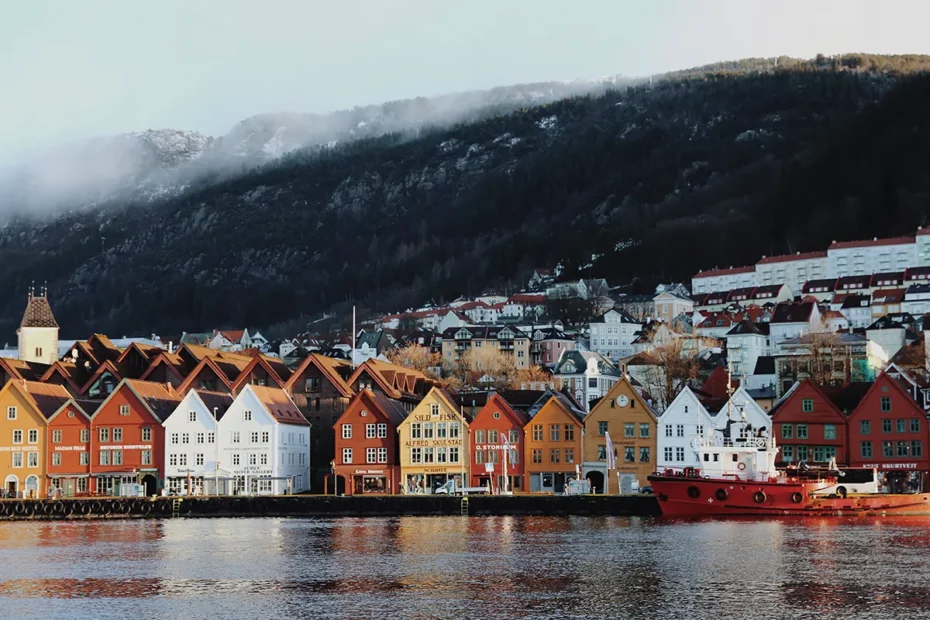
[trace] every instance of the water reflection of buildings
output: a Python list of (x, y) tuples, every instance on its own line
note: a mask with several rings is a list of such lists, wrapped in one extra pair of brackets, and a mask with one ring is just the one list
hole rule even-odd
[(19, 579), (0, 582), (0, 598), (37, 598), (60, 599), (85, 598), (143, 598), (163, 595), (161, 579), (157, 578), (92, 578), (82, 579), (66, 578), (60, 579), (36, 578), (34, 579)]

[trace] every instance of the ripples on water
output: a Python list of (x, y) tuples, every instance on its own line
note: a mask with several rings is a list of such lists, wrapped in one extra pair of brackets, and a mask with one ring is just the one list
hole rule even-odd
[(502, 517), (498, 518), (407, 517), (367, 519), (244, 519), (22, 523), (0, 524), (0, 608), (4, 617), (177, 618), (204, 617), (545, 618), (884, 618), (930, 616), (930, 519), (719, 521), (679, 522), (633, 518)]

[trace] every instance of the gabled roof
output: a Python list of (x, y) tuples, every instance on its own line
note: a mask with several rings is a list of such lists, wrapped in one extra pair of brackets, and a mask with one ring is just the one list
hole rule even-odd
[[(181, 392), (187, 391), (199, 375), (205, 368), (209, 368), (213, 373), (223, 384), (227, 390), (232, 390), (233, 381), (240, 375), (241, 368), (237, 367), (236, 363), (220, 360), (214, 357), (204, 357), (193, 370), (189, 373), (187, 377), (178, 388)], [(248, 364), (239, 362), (243, 368)]]
[(829, 278), (825, 279), (810, 280), (805, 282), (802, 287), (802, 294), (807, 294), (813, 292), (831, 292), (837, 289), (836, 288), (838, 278)]
[(904, 277), (904, 281), (925, 280), (930, 280), (930, 266), (926, 266), (922, 267), (912, 267), (905, 270)]
[(854, 419), (863, 411), (868, 407), (867, 400), (869, 395), (874, 391), (880, 391), (885, 392), (889, 389), (885, 386), (891, 385), (891, 389), (897, 392), (904, 398), (911, 403), (916, 411), (923, 415), (925, 410), (915, 401), (913, 395), (904, 388), (898, 380), (883, 372), (878, 376), (874, 382), (869, 385), (868, 389), (861, 397), (854, 408), (849, 413), (849, 418)]
[[(279, 359), (274, 366), (278, 367), (277, 371), (269, 361), (271, 358), (270, 359), (262, 355), (254, 357), (250, 363), (244, 367), (233, 381), (231, 387), (233, 391), (237, 390), (247, 381), (249, 376), (255, 369), (259, 367), (263, 368), (268, 376), (281, 388), (285, 387), (286, 379), (290, 374)], [(282, 368), (286, 373), (286, 378), (282, 379), (277, 372)]]
[(12, 378), (23, 380), (27, 380), (38, 381), (50, 368), (50, 364), (44, 364), (24, 361), (13, 358), (0, 358), (0, 367)]
[[(850, 294), (843, 296), (841, 309), (862, 308), (869, 308), (871, 301), (871, 297), (867, 295)], [(839, 302), (839, 299), (834, 299), (834, 302)]]
[(615, 314), (619, 316), (620, 320), (611, 322), (617, 323), (640, 324), (641, 322), (637, 320), (625, 310), (618, 308), (612, 308), (604, 312), (594, 319), (592, 322), (606, 322), (605, 317), (610, 314)]
[(129, 346), (124, 349), (116, 361), (117, 364), (122, 365), (133, 350), (138, 353), (146, 360), (151, 362), (158, 353), (165, 351), (161, 348), (153, 345), (148, 345), (136, 342), (132, 342)]
[(545, 402), (540, 409), (552, 402), (580, 424), (583, 425), (584, 419), (587, 414), (575, 400), (563, 392), (559, 391), (547, 391), (548, 397)]
[(325, 376), (342, 396), (347, 397), (352, 397), (354, 393), (350, 386), (339, 371), (341, 369), (351, 368), (351, 365), (345, 361), (323, 356), (317, 353), (310, 353), (290, 376), (284, 386), (284, 388), (291, 392), (295, 383), (309, 366), (313, 365)]
[(900, 237), (888, 238), (880, 239), (876, 237), (871, 240), (843, 241), (839, 242), (835, 241), (828, 247), (828, 250), (848, 249), (853, 248), (881, 246), (887, 245), (912, 244), (916, 241), (914, 236), (902, 236)]
[(183, 361), (179, 355), (175, 353), (169, 353), (166, 351), (161, 351), (153, 356), (148, 367), (145, 371), (139, 378), (145, 381), (159, 366), (163, 365), (176, 375), (179, 380), (183, 381), (185, 377), (183, 371)]
[(872, 305), (890, 304), (899, 303), (903, 301), (906, 289), (898, 288), (896, 289), (887, 289), (876, 291), (872, 293)]
[(99, 379), (106, 371), (113, 375), (117, 382), (123, 378), (120, 372), (114, 363), (109, 360), (105, 360), (82, 386), (78, 392), (83, 395), (92, 387), (93, 383)]
[(11, 387), (15, 387), (21, 391), (47, 422), (61, 407), (66, 402), (71, 400), (71, 395), (63, 386), (32, 381), (10, 381)]
[[(566, 374), (570, 375), (583, 374), (587, 371), (588, 361), (592, 359), (596, 360), (599, 374), (610, 376), (621, 376), (620, 371), (609, 361), (601, 355), (595, 352), (586, 351), (582, 351), (575, 349), (564, 349), (553, 370), (553, 374)], [(566, 367), (570, 363), (574, 368), (570, 373)]]
[(757, 359), (756, 365), (753, 372), (753, 375), (775, 375), (776, 373), (775, 356), (759, 356)]
[(870, 288), (872, 279), (871, 275), (860, 275), (856, 276), (845, 276), (837, 279), (836, 288), (837, 291), (847, 290), (852, 291)]
[(307, 426), (310, 424), (284, 389), (263, 386), (247, 385), (243, 392), (251, 391), (273, 419), (281, 424)]
[(421, 383), (432, 386), (437, 382), (416, 370), (375, 359), (368, 359), (359, 366), (347, 382), (350, 387), (355, 384), (359, 377), (364, 373), (369, 374), (382, 390), (392, 398), (399, 399), (406, 395), (415, 397), (417, 384)]
[(347, 412), (355, 401), (360, 400), (364, 400), (393, 426), (397, 427), (405, 420), (408, 414), (400, 402), (389, 398), (382, 393), (364, 389), (354, 396), (343, 412), (342, 416)]
[(696, 278), (712, 277), (716, 276), (742, 274), (745, 273), (751, 273), (755, 272), (755, 265), (750, 266), (738, 267), (733, 267), (722, 269), (713, 269), (700, 271), (693, 277)]
[(191, 390), (201, 401), (208, 410), (215, 415), (216, 420), (220, 420), (235, 400), (231, 394), (219, 392), (202, 390)]
[(784, 284), (777, 284), (773, 285), (757, 286), (751, 298), (755, 300), (766, 299), (770, 299), (778, 296), (779, 294), (786, 285)]
[(182, 398), (170, 385), (131, 379), (124, 379), (120, 384), (106, 400), (105, 404), (124, 385), (133, 392), (146, 407), (151, 415), (159, 422), (164, 422), (176, 409)]
[(728, 393), (727, 388), (728, 379), (734, 391), (740, 384), (740, 380), (729, 376), (728, 372), (721, 366), (717, 366), (710, 374), (701, 387), (701, 391), (707, 394), (712, 398), (726, 398)]
[(239, 330), (219, 330), (215, 333), (218, 335), (221, 335), (225, 338), (232, 343), (240, 342), (245, 332), (244, 328)]
[(20, 328), (58, 328), (59, 326), (55, 319), (46, 295), (35, 295), (30, 293), (24, 314), (20, 324)]
[(904, 281), (904, 272), (893, 272), (891, 273), (877, 273), (872, 275), (870, 282), (871, 287), (876, 288), (882, 286), (900, 286)]
[(70, 398), (58, 407), (46, 420), (50, 423), (63, 411), (67, 410), (69, 407), (74, 409), (84, 417), (89, 422), (92, 416), (99, 407), (102, 401), (96, 400), (89, 400)]
[(481, 418), (491, 416), (493, 412), (499, 411), (509, 419), (515, 425), (522, 427), (526, 425), (530, 419), (526, 413), (515, 409), (498, 393), (492, 393), (489, 397), (487, 402), (475, 417), (475, 423)]
[(798, 303), (792, 302), (782, 302), (776, 305), (772, 318), (770, 322), (774, 324), (779, 323), (808, 322), (815, 306), (813, 302), (802, 302)]
[(108, 360), (115, 361), (122, 355), (122, 351), (112, 343), (112, 342), (105, 334), (94, 333), (87, 341), (88, 345), (93, 351), (95, 356), (98, 361)]
[(758, 261), (757, 265), (764, 264), (805, 260), (820, 258), (826, 258), (828, 255), (827, 251), (813, 251), (815, 252), (810, 252), (791, 254), (771, 256), (765, 256), (760, 260)]
[(766, 323), (756, 323), (749, 320), (742, 320), (726, 333), (727, 336), (745, 335), (750, 335), (769, 336), (769, 325)]
[(44, 383), (50, 383), (53, 376), (58, 375), (73, 389), (75, 393), (80, 393), (83, 386), (90, 373), (73, 362), (67, 362), (57, 361), (50, 366), (39, 380)]
[(816, 396), (820, 396), (823, 401), (833, 414), (844, 421), (846, 417), (838, 407), (834, 399), (842, 389), (838, 387), (834, 392), (834, 398), (830, 397), (821, 386), (819, 386), (809, 379), (806, 379), (796, 384), (775, 406), (770, 412), (773, 422), (778, 422), (780, 417), (789, 411), (793, 413), (801, 411), (802, 407), (800, 403), (793, 409), (789, 408), (789, 403), (793, 405), (797, 400), (805, 398), (805, 390), (812, 390)]

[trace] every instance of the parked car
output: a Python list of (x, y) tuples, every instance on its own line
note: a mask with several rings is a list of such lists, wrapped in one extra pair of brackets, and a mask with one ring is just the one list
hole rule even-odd
[(653, 488), (650, 486), (646, 486), (639, 489), (639, 493), (644, 494), (654, 494)]

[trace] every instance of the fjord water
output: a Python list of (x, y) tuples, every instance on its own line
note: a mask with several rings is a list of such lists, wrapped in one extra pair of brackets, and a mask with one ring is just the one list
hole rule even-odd
[(673, 522), (643, 518), (537, 517), (407, 517), (342, 519), (201, 519), (0, 523), (0, 606), (4, 617), (180, 618), (197, 617), (259, 618), (435, 618), (738, 618), (911, 617), (930, 615), (930, 519), (847, 519)]

